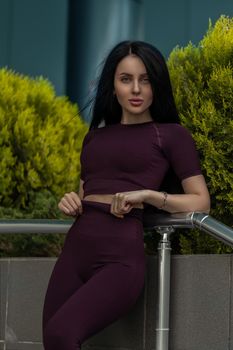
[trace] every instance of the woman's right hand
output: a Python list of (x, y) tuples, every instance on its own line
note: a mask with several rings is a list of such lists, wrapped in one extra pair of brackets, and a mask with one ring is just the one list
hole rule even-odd
[(78, 195), (78, 194), (74, 192), (69, 192), (71, 193), (67, 193), (63, 196), (58, 205), (58, 208), (65, 214), (71, 216), (76, 216), (82, 214), (82, 205), (81, 200)]

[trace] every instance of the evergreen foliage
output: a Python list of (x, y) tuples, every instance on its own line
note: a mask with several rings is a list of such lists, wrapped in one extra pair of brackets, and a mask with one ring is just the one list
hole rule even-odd
[(87, 130), (87, 125), (79, 118), (77, 106), (70, 103), (66, 97), (56, 97), (53, 86), (45, 79), (41, 77), (34, 79), (16, 73), (3, 67), (0, 71), (0, 185), (0, 205), (6, 207), (13, 206), (20, 209), (26, 208), (29, 204), (29, 193), (44, 190), (50, 191), (52, 195), (60, 196), (67, 191), (77, 189), (80, 170), (79, 156), (83, 137)]
[[(208, 32), (196, 47), (191, 42), (184, 48), (176, 47), (171, 53), (168, 60), (168, 65), (171, 77), (175, 98), (182, 123), (191, 131), (199, 151), (204, 175), (206, 179), (211, 196), (211, 215), (228, 225), (233, 225), (233, 154), (233, 120), (232, 116), (233, 110), (233, 19), (222, 15), (213, 27), (210, 20)], [(181, 252), (190, 253), (194, 252), (209, 253), (231, 251), (220, 243), (213, 244), (213, 239), (203, 234), (189, 232), (181, 237)]]
[[(17, 256), (23, 257), (38, 256), (36, 257), (45, 256), (57, 256), (60, 254), (64, 241), (65, 236), (62, 234), (0, 234), (0, 257)], [(9, 219), (28, 219), (26, 220), (35, 219), (67, 219), (67, 217), (61, 213), (57, 206), (58, 200), (57, 196), (53, 195), (47, 190), (43, 190), (38, 192), (30, 191), (28, 195), (28, 205), (25, 209), (20, 209), (16, 207), (0, 207), (0, 218)]]
[[(79, 117), (77, 106), (68, 101), (67, 97), (57, 97), (53, 87), (49, 81), (41, 77), (35, 79), (18, 74), (4, 67), (0, 72), (0, 218), (10, 219), (57, 218), (64, 218), (57, 207), (58, 200), (64, 193), (78, 189), (80, 170), (80, 152), (83, 138), (88, 129), (88, 125)], [(0, 256), (48, 256), (59, 255), (64, 239), (63, 235), (20, 235), (1, 235), (0, 242)]]

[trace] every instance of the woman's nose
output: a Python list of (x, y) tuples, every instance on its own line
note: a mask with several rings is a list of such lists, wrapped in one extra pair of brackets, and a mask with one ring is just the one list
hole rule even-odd
[(134, 80), (133, 83), (133, 92), (135, 93), (139, 93), (140, 92), (140, 88), (138, 80)]

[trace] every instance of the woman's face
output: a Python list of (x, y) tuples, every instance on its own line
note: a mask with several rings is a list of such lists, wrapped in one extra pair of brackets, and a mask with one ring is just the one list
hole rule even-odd
[(114, 92), (116, 96), (118, 101), (122, 108), (122, 117), (127, 118), (134, 117), (146, 119), (151, 118), (150, 115), (149, 108), (152, 103), (153, 99), (153, 95), (151, 86), (145, 66), (141, 59), (135, 55), (129, 55), (122, 59), (119, 63), (116, 69), (114, 80)]

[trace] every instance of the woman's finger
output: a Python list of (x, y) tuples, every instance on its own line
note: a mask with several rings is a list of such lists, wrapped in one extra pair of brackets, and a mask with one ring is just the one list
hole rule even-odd
[(117, 194), (116, 207), (116, 211), (117, 213), (121, 213), (123, 212), (122, 208), (123, 210), (123, 204), (122, 206), (124, 199), (124, 195), (123, 193), (119, 193)]
[(62, 200), (67, 203), (68, 203), (69, 206), (73, 206), (71, 207), (75, 210), (79, 207), (81, 206), (81, 202), (78, 196), (75, 196), (74, 191), (73, 193), (69, 193), (65, 194)]
[(110, 213), (117, 217), (121, 218), (125, 217), (121, 214), (119, 214), (114, 211), (113, 207), (113, 203), (112, 202), (110, 209)]
[(117, 209), (117, 205), (118, 195), (120, 194), (116, 194), (113, 198), (110, 209), (110, 212), (115, 216), (119, 218), (124, 218), (124, 216), (122, 214), (118, 213)]
[(63, 197), (61, 201), (61, 204), (68, 209), (73, 212), (74, 211), (78, 210), (78, 206), (70, 199), (68, 200), (67, 198)]
[(116, 193), (113, 198), (112, 203), (112, 211), (113, 213), (117, 213), (118, 198), (119, 194), (117, 193)]
[(81, 214), (82, 212), (82, 205), (81, 201), (79, 197), (75, 192), (70, 192), (72, 193), (66, 193), (59, 203), (58, 207), (59, 207), (60, 211), (61, 209), (65, 214), (70, 215), (74, 215)]
[(73, 212), (74, 211), (70, 209), (60, 203), (59, 202), (58, 207), (64, 214), (68, 215), (72, 215), (72, 216), (76, 214), (77, 213)]
[(125, 194), (121, 194), (120, 199), (118, 203), (118, 207), (117, 211), (120, 213), (126, 213), (130, 211), (132, 206), (128, 201), (127, 203), (127, 199)]
[(71, 198), (76, 205), (77, 206), (82, 208), (82, 204), (80, 199), (77, 193), (75, 192), (71, 192), (70, 195)]
[(124, 218), (124, 215), (123, 214), (119, 214), (113, 213), (113, 215), (119, 218)]
[(74, 215), (78, 214), (78, 209), (75, 209), (66, 202), (65, 203), (61, 201), (60, 201), (58, 205), (59, 209), (65, 213), (65, 214), (70, 215)]
[(123, 209), (125, 213), (127, 213), (132, 209), (132, 205), (129, 203), (125, 203)]

